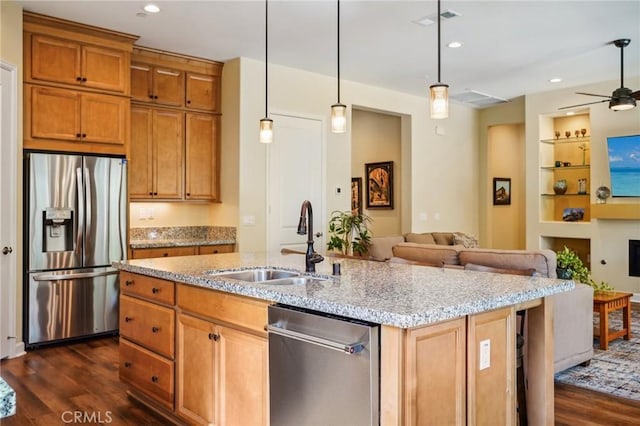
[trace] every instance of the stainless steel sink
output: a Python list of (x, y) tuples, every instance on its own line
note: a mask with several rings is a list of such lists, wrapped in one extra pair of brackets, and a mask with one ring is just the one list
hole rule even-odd
[(328, 279), (324, 278), (320, 278), (304, 276), (296, 276), (298, 277), (293, 277), (278, 279), (269, 280), (261, 282), (258, 284), (273, 285), (304, 285), (316, 282), (316, 283), (328, 281)]
[(272, 269), (252, 269), (248, 270), (229, 272), (213, 273), (209, 275), (218, 277), (231, 279), (248, 282), (259, 282), (284, 279), (289, 279), (293, 277), (299, 277), (301, 273)]

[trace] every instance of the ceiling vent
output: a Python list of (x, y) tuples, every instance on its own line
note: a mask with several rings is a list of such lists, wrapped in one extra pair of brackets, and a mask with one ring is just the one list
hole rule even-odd
[(468, 90), (468, 91), (456, 94), (450, 95), (450, 99), (458, 102), (471, 105), (477, 107), (485, 107), (489, 106), (508, 102), (508, 99), (501, 98), (476, 91), (472, 90)]
[[(419, 19), (412, 22), (422, 26), (428, 26), (436, 23), (437, 17), (437, 13), (432, 14)], [(457, 12), (450, 9), (447, 9), (440, 14), (442, 20), (445, 21), (456, 17), (463, 16)]]

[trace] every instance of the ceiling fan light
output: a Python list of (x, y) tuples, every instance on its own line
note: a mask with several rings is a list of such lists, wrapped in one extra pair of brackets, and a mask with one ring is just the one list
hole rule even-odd
[(609, 108), (614, 111), (620, 111), (632, 109), (636, 106), (636, 100), (631, 96), (632, 92), (630, 89), (623, 87), (617, 89), (613, 92), (612, 97), (609, 104)]
[(267, 144), (272, 143), (273, 139), (273, 120), (268, 118), (264, 118), (260, 120), (260, 125), (259, 142)]
[(448, 118), (448, 85), (446, 84), (438, 83), (430, 86), (430, 117), (433, 119), (443, 119)]
[(346, 105), (338, 103), (331, 106), (331, 129), (333, 133), (345, 133), (346, 131), (347, 118), (346, 115)]

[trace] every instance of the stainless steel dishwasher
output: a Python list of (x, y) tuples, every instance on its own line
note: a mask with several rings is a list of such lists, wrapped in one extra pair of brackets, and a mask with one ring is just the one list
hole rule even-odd
[(271, 426), (379, 425), (379, 325), (282, 305), (268, 307), (270, 406), (270, 422)]

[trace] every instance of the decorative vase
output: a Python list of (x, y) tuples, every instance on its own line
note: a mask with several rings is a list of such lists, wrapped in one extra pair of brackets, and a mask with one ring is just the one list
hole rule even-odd
[(564, 194), (567, 190), (567, 182), (565, 179), (562, 179), (558, 180), (554, 183), (553, 188), (554, 192), (559, 195)]
[(560, 268), (556, 268), (557, 276), (560, 279), (571, 279), (572, 275), (572, 271), (570, 269)]

